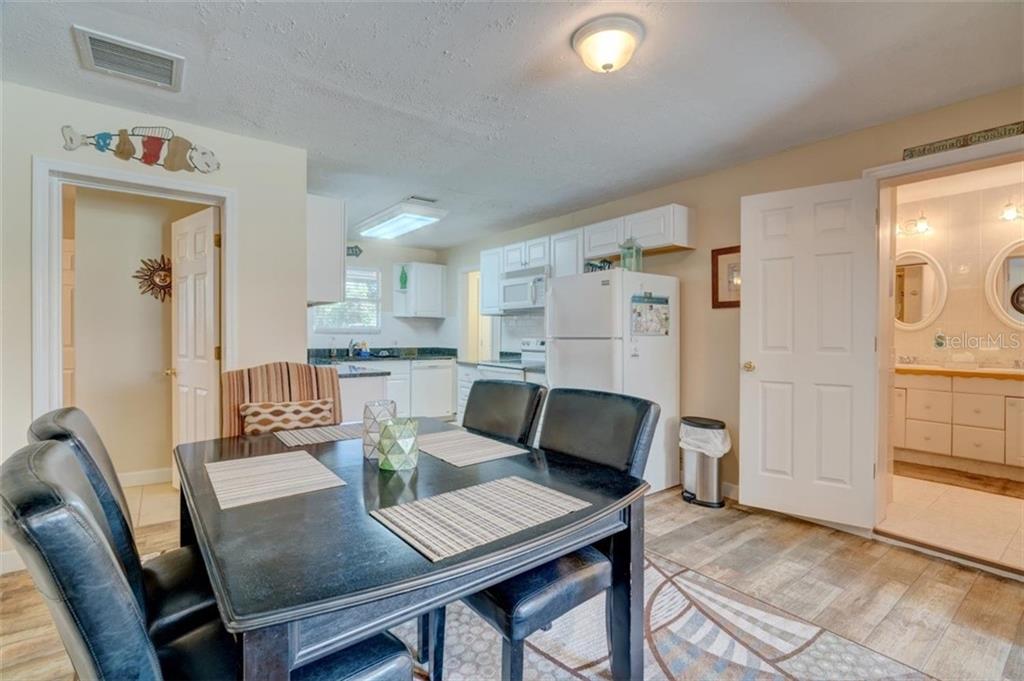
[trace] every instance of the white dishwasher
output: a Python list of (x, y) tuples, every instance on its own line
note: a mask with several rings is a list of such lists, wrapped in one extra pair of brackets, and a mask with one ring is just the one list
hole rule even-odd
[(450, 418), (454, 413), (454, 375), (455, 363), (453, 359), (443, 359), (441, 360), (413, 360), (411, 370), (411, 416), (416, 417), (429, 417)]

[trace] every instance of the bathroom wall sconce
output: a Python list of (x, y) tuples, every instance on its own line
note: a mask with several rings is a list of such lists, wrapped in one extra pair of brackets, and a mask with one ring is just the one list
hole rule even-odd
[(1024, 217), (1024, 213), (1017, 207), (1013, 201), (1008, 201), (1001, 211), (1001, 219), (1005, 221), (1012, 221)]
[(930, 232), (931, 228), (923, 212), (922, 212), (918, 218), (906, 221), (903, 225), (897, 227), (897, 234), (903, 236), (911, 236), (922, 235)]

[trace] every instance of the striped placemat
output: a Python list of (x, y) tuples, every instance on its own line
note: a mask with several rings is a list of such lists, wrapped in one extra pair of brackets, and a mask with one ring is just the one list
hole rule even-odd
[(587, 502), (515, 476), (511, 476), (416, 501), (371, 511), (372, 516), (432, 561), (441, 560), (590, 506)]
[(457, 467), (462, 467), (529, 452), (528, 450), (462, 430), (451, 430), (420, 435), (417, 440), (420, 450)]
[(305, 451), (294, 451), (278, 454), (206, 463), (205, 467), (221, 510), (279, 498), (346, 485), (345, 481)]
[(274, 432), (275, 436), (284, 444), (289, 447), (309, 445), (341, 440), (358, 439), (362, 437), (363, 429), (360, 424), (340, 424), (342, 425), (326, 426)]

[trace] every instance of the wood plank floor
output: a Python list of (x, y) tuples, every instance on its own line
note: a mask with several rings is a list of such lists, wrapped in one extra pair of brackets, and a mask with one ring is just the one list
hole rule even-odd
[(1024, 584), (920, 553), (780, 515), (731, 504), (722, 510), (707, 509), (683, 503), (672, 489), (647, 498), (647, 549), (857, 642), (940, 679), (990, 681), (1024, 680)]
[[(734, 504), (718, 511), (684, 504), (674, 490), (648, 497), (646, 530), (648, 549), (943, 680), (1007, 681), (1024, 679), (1024, 584), (904, 549), (776, 514), (741, 507)], [(42, 599), (24, 571), (0, 576), (0, 680), (72, 679), (72, 671)], [(177, 545), (178, 522), (167, 522), (136, 529), (143, 556)]]
[(896, 475), (952, 485), (989, 493), (1024, 499), (1024, 482), (988, 476), (956, 470), (902, 461), (893, 461), (894, 468), (893, 473)]

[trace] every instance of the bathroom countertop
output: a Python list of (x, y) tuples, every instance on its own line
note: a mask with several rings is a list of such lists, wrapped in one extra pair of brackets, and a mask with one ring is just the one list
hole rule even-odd
[(1008, 380), (1024, 381), (1024, 370), (1018, 369), (994, 367), (982, 368), (969, 368), (945, 367), (934, 365), (897, 365), (894, 373), (909, 375), (935, 375), (955, 377), (980, 378), (990, 378)]

